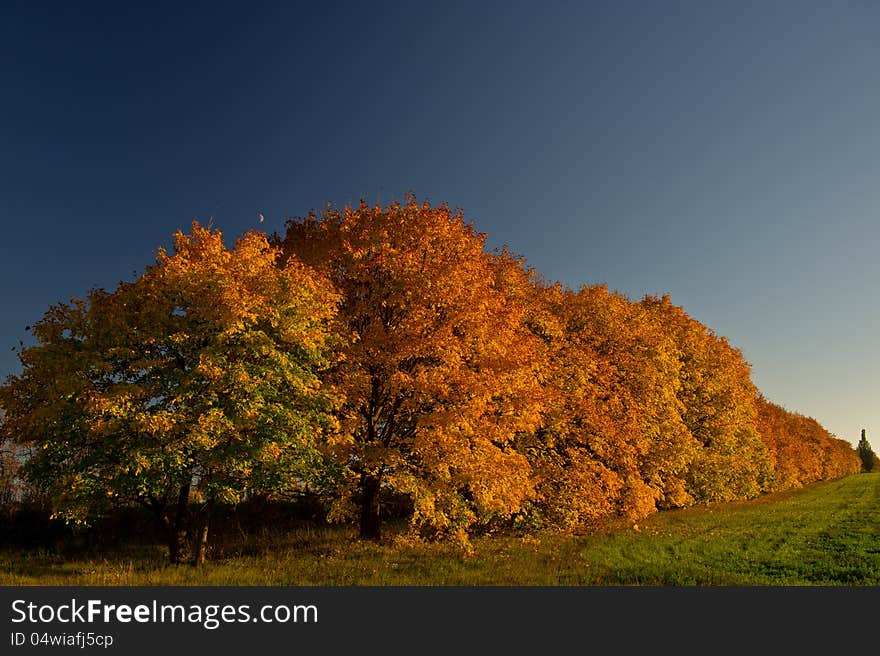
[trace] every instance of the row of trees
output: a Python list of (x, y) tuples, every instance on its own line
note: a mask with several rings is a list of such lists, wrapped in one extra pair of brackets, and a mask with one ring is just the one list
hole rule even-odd
[(832, 436), (815, 421), (784, 410), (760, 397), (740, 352), (664, 297), (633, 301), (600, 285), (574, 290), (546, 282), (509, 251), (487, 251), (485, 238), (459, 213), (410, 200), (385, 207), (332, 208), (289, 223), (284, 236), (249, 232), (228, 249), (219, 233), (196, 224), (135, 281), (51, 308), (33, 330), (37, 345), (21, 350), (22, 373), (0, 387), (0, 405), (6, 412), (1, 435), (31, 448), (24, 471), (28, 481), (50, 495), (56, 515), (82, 523), (121, 504), (141, 504), (165, 527), (172, 562), (185, 560), (192, 498), (205, 503), (198, 558), (203, 558), (211, 504), (235, 504), (253, 495), (290, 495), (306, 490), (326, 500), (329, 518), (358, 520), (362, 538), (380, 538), (380, 499), (390, 491), (409, 500), (414, 533), (466, 541), (470, 531), (502, 522), (571, 528), (606, 516), (642, 517), (659, 509), (742, 498), (859, 471), (859, 458), (849, 444)]

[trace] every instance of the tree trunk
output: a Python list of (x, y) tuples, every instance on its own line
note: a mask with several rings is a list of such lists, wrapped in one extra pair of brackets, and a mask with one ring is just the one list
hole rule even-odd
[(379, 494), (381, 479), (381, 475), (361, 474), (361, 489), (362, 493), (361, 504), (360, 537), (364, 539), (379, 540), (381, 536), (380, 525), (380, 515)]
[(209, 533), (209, 525), (214, 506), (214, 501), (213, 497), (209, 497), (207, 501), (204, 513), (204, 517), (201, 526), (195, 566), (198, 567), (202, 566), (206, 561), (208, 537)]
[(186, 562), (189, 558), (188, 537), (189, 501), (191, 484), (187, 483), (181, 487), (179, 493), (174, 524), (171, 528), (169, 538), (169, 559), (172, 564), (180, 564)]

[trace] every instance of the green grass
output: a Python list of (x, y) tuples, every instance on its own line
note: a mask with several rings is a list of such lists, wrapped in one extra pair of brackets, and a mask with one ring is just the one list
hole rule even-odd
[(474, 539), (475, 555), (466, 555), (451, 545), (430, 544), (413, 546), (361, 543), (352, 528), (334, 528), (268, 535), (198, 569), (165, 565), (162, 546), (130, 546), (99, 558), (71, 560), (49, 553), (0, 551), (0, 585), (16, 585), (590, 585), (880, 585), (880, 474), (862, 474), (748, 501), (713, 505), (659, 513), (637, 523), (609, 522), (582, 536), (545, 533), (525, 537), (495, 536)]

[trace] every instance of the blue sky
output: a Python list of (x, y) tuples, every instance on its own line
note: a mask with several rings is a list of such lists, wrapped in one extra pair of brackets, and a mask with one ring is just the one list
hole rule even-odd
[(0, 8), (0, 257), (0, 376), (20, 371), (13, 349), (49, 305), (134, 277), (177, 229), (211, 217), (231, 240), (265, 216), (268, 231), (325, 203), (386, 202), (411, 191), (421, 198), (462, 208), (495, 245), (508, 244), (548, 278), (574, 286), (602, 282), (634, 298), (669, 291), (673, 301), (743, 350), (759, 388), (771, 400), (815, 418), (838, 436), (856, 442), (861, 429), (880, 432), (880, 361), (876, 255), (880, 246), (880, 122), (880, 7), (869, 2), (450, 2), (434, 3), (271, 3), (158, 3), (134, 9), (123, 3), (3, 4)]

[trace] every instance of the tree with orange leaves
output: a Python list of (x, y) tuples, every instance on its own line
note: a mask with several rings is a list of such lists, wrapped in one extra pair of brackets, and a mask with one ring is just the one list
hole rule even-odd
[(814, 419), (790, 411), (769, 401), (759, 394), (756, 401), (758, 412), (758, 427), (762, 440), (767, 448), (774, 473), (773, 490), (782, 490), (799, 487), (818, 480), (838, 477), (859, 472), (859, 460), (851, 444), (832, 435)]
[(523, 326), (526, 309), (521, 299), (529, 277), (520, 262), (505, 252), (487, 253), (484, 238), (447, 206), (433, 207), (409, 197), (405, 203), (327, 210), (289, 223), (283, 245), (285, 250), (330, 278), (342, 295), (340, 334), (345, 343), (340, 360), (327, 376), (344, 400), (339, 413), (338, 454), (351, 473), (350, 484), (359, 507), (361, 537), (380, 538), (380, 493), (384, 488), (407, 495), (413, 503), (412, 525), (416, 529), (465, 541), (469, 526), (517, 511), (533, 489), (528, 461), (512, 447), (516, 433), (533, 429), (539, 419), (539, 343)]
[(535, 508), (540, 521), (570, 527), (612, 514), (638, 519), (660, 508), (686, 505), (693, 500), (685, 489), (688, 468), (699, 446), (681, 420), (677, 391), (680, 365), (677, 348), (662, 324), (656, 321), (647, 308), (601, 286), (584, 286), (577, 292), (555, 285), (535, 287), (534, 302), (540, 316), (529, 325), (547, 344), (549, 355), (545, 377), (545, 408), (541, 430), (531, 439), (521, 438), (521, 448), (529, 454), (539, 482)]

